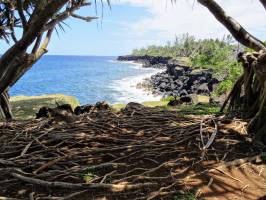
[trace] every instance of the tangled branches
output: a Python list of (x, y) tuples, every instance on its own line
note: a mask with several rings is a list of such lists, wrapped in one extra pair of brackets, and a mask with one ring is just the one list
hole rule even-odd
[(148, 108), (133, 106), (127, 106), (121, 113), (114, 113), (110, 111), (98, 111), (76, 117), (73, 122), (68, 122), (52, 120), (37, 120), (25, 122), (15, 122), (1, 125), (0, 134), (0, 194), (10, 198), (26, 199), (100, 199), (108, 196), (108, 199), (167, 199), (172, 198), (181, 190), (190, 188), (195, 181), (195, 178), (202, 180), (196, 187), (206, 183), (202, 177), (207, 175), (208, 171), (218, 166), (221, 161), (230, 161), (243, 155), (243, 151), (239, 154), (237, 146), (248, 149), (250, 153), (251, 145), (243, 140), (236, 139), (239, 135), (232, 133), (226, 133), (221, 129), (208, 147), (203, 149), (202, 140), (207, 141), (215, 129), (213, 127), (213, 121), (205, 120), (200, 133), (200, 118), (188, 118), (180, 117), (175, 111), (164, 111), (158, 108)]
[(232, 112), (236, 112), (245, 118), (251, 118), (248, 128), (249, 131), (252, 132), (256, 131), (257, 133), (255, 137), (257, 140), (266, 142), (266, 128), (265, 123), (266, 109), (266, 54), (264, 51), (249, 53), (240, 53), (238, 56), (238, 60), (243, 64), (244, 71), (240, 78), (236, 82), (231, 92), (222, 109), (223, 110), (228, 103), (228, 110)]

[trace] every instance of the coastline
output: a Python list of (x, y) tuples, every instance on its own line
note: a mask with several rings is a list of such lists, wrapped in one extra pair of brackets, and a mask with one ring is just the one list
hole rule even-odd
[(117, 101), (113, 104), (122, 103), (136, 102), (141, 103), (147, 101), (159, 101), (161, 100), (163, 96), (158, 94), (154, 94), (152, 90), (147, 88), (142, 86), (149, 80), (150, 80), (153, 75), (163, 72), (166, 69), (160, 69), (151, 67), (147, 68), (148, 67), (144, 67), (143, 68), (144, 64), (136, 61), (122, 61), (116, 60), (112, 62), (125, 63), (131, 65), (131, 67), (143, 71), (143, 74), (135, 76), (124, 77), (123, 79), (113, 81), (113, 83), (110, 87), (117, 90), (122, 95), (116, 97)]
[[(144, 92), (136, 89), (130, 86), (136, 85), (135, 82), (141, 82), (146, 78), (150, 78), (151, 75), (158, 72), (157, 70), (143, 68), (141, 64), (133, 62), (122, 63), (116, 60), (117, 57), (90, 57), (46, 56), (19, 81), (9, 91), (10, 96), (39, 96), (45, 94), (63, 94), (76, 97), (82, 105), (95, 103), (104, 100), (110, 104), (118, 103), (119, 102), (126, 103), (132, 101), (142, 102), (149, 100), (157, 100), (161, 98), (155, 98), (151, 95), (147, 99), (148, 92)], [(62, 66), (65, 69), (62, 71)], [(125, 97), (129, 94), (127, 98)]]
[[(119, 56), (118, 59), (120, 61), (126, 61), (126, 62), (142, 64), (142, 68), (164, 69), (162, 70), (158, 70), (158, 73), (152, 74), (141, 81), (139, 81), (137, 88), (150, 92), (154, 95), (159, 95), (163, 98), (168, 97), (179, 97), (182, 101), (197, 102), (195, 96), (200, 95), (207, 96), (209, 99), (215, 91), (219, 83), (223, 80), (218, 80), (214, 75), (214, 71), (211, 69), (200, 68), (196, 68), (192, 67), (186, 63), (181, 59), (168, 57), (142, 55), (144, 56), (125, 55), (127, 56)], [(213, 101), (220, 104), (220, 98)]]

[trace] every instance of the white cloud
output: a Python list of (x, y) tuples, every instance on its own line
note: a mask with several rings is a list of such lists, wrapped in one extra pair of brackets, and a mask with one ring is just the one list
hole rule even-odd
[[(137, 6), (145, 8), (149, 14), (149, 15), (127, 26), (136, 36), (140, 38), (149, 35), (153, 38), (154, 41), (164, 41), (172, 39), (176, 35), (180, 35), (184, 33), (188, 33), (197, 37), (198, 38), (221, 37), (229, 33), (214, 17), (206, 8), (196, 2), (196, 0), (177, 0), (175, 5), (171, 5), (171, 0), (119, 0), (114, 2), (114, 4), (124, 4), (132, 6)], [(232, 16), (237, 20), (251, 33), (259, 37), (263, 37), (266, 30), (266, 26), (265, 17), (266, 13), (262, 5), (258, 1), (250, 0), (216, 0), (226, 10), (228, 14)]]

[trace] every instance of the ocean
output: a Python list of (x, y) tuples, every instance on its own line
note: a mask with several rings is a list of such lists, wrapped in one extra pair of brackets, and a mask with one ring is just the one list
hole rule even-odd
[(106, 101), (111, 104), (119, 103), (138, 102), (158, 100), (162, 97), (152, 95), (150, 92), (135, 88), (137, 84), (145, 78), (149, 77), (154, 74), (159, 72), (161, 70), (150, 68), (142, 68), (141, 65), (128, 62), (117, 62), (115, 57), (83, 56), (51, 56), (49, 55), (44, 57), (38, 62), (11, 88), (10, 93), (11, 96), (35, 96), (47, 94), (62, 94), (74, 96), (79, 100), (81, 104), (93, 104), (99, 101)]

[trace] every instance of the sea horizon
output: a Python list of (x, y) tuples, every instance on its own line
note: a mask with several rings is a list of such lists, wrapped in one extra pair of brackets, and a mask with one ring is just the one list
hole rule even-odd
[(79, 100), (80, 104), (93, 104), (99, 101), (106, 101), (111, 104), (122, 103), (127, 103), (132, 101), (142, 103), (140, 102), (158, 100), (162, 97), (155, 96), (149, 92), (136, 88), (137, 84), (145, 79), (150, 77), (154, 74), (158, 73), (161, 70), (150, 68), (143, 68), (140, 64), (136, 64), (131, 62), (121, 62), (116, 60), (117, 56), (87, 55), (46, 55), (32, 67), (10, 90), (10, 96), (37, 96), (55, 94), (62, 94), (75, 97)]

